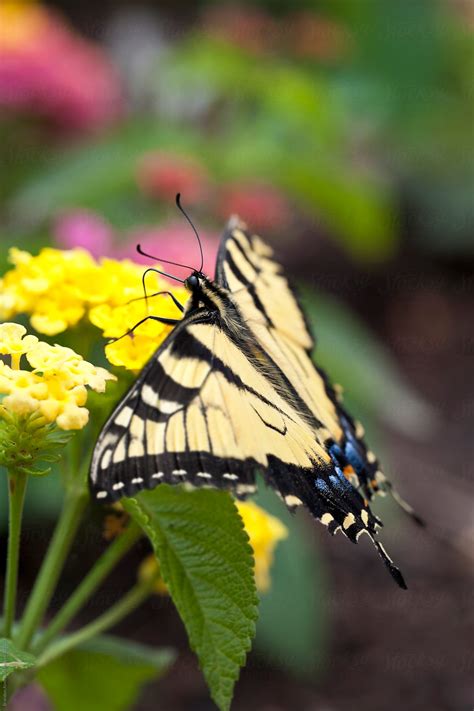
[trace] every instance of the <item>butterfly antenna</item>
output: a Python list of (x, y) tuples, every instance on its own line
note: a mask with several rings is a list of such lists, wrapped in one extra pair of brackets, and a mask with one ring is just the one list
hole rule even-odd
[(173, 265), (184, 268), (189, 269), (193, 272), (193, 267), (184, 264), (153, 256), (143, 251), (140, 244), (136, 244), (136, 251), (141, 255), (150, 259), (161, 262)]
[(197, 239), (199, 245), (201, 260), (199, 271), (200, 273), (202, 270), (204, 261), (203, 254), (202, 244), (198, 233), (193, 223), (190, 218), (186, 212), (183, 208), (180, 202), (180, 193), (177, 193), (176, 198), (176, 205), (190, 225)]
[(185, 280), (179, 278), (174, 275), (165, 272), (157, 269), (149, 267), (145, 272), (142, 278), (142, 284), (143, 282), (143, 277), (150, 271), (152, 271), (161, 275), (179, 282), (183, 284), (185, 283)]

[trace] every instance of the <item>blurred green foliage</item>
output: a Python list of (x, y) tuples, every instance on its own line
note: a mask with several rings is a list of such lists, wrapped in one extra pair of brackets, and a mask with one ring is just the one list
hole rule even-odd
[(175, 658), (174, 651), (166, 648), (156, 649), (107, 635), (102, 635), (63, 655), (40, 670), (38, 680), (57, 711), (82, 711), (85, 707), (91, 711), (125, 711), (133, 706), (145, 684), (162, 676), (172, 664)]
[(304, 518), (290, 513), (272, 491), (267, 488), (261, 479), (256, 500), (264, 509), (282, 520), (289, 532), (289, 536), (278, 544), (271, 572), (272, 586), (268, 593), (261, 595), (255, 645), (258, 652), (262, 654), (271, 662), (297, 676), (312, 678), (324, 668), (330, 624), (326, 604), (329, 591), (329, 582), (323, 558), (309, 539)]

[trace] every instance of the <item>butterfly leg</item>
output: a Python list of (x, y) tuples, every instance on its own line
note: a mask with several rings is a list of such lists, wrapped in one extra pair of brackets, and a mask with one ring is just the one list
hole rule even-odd
[(179, 310), (183, 313), (184, 311), (184, 307), (176, 298), (172, 292), (168, 291), (160, 291), (162, 292), (157, 292), (152, 294), (147, 298), (151, 298), (158, 295), (166, 295), (170, 296), (173, 302)]
[(153, 316), (149, 315), (142, 319), (137, 323), (134, 326), (121, 336), (110, 340), (109, 343), (113, 343), (125, 337), (125, 336), (133, 334), (136, 328), (148, 320), (154, 320), (166, 325), (175, 325), (180, 323), (181, 319), (176, 319), (161, 317)]
[(141, 297), (137, 297), (127, 302), (129, 304), (139, 300), (148, 299), (152, 298), (159, 295), (166, 295), (170, 296), (177, 308), (182, 312), (184, 312), (184, 307), (176, 298), (170, 291), (160, 291), (154, 293), (150, 295), (146, 294), (145, 296)]

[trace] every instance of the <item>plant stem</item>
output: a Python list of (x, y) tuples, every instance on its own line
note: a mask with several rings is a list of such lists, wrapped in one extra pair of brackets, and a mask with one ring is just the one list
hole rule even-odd
[(63, 508), (48, 549), (28, 602), (20, 625), (18, 634), (15, 638), (15, 644), (21, 649), (27, 651), (34, 633), (41, 622), (52, 596), (79, 525), (89, 497), (86, 492), (72, 489), (67, 493)]
[(21, 524), (27, 481), (28, 477), (24, 473), (10, 471), (8, 475), (9, 503), (9, 529), (6, 576), (5, 581), (4, 610), (4, 637), (10, 638), (12, 633), (12, 628), (15, 617), (19, 561), (19, 553), (21, 530)]
[(59, 611), (40, 638), (32, 647), (33, 654), (38, 654), (44, 650), (50, 641), (60, 633), (91, 596), (108, 574), (132, 547), (143, 534), (141, 528), (132, 521), (121, 535), (116, 537), (92, 568), (68, 600)]
[(98, 635), (114, 625), (140, 605), (151, 593), (159, 577), (159, 573), (157, 575), (147, 580), (138, 583), (120, 600), (107, 611), (92, 622), (76, 632), (59, 640), (53, 644), (41, 655), (37, 661), (36, 667), (39, 668), (44, 666), (64, 653)]

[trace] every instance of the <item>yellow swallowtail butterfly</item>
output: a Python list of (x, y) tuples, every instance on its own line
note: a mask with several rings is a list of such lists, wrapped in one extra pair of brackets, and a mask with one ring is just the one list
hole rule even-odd
[[(333, 534), (339, 530), (355, 543), (363, 532), (368, 534), (396, 582), (405, 589), (404, 579), (376, 537), (381, 522), (368, 505), (375, 494), (393, 490), (380, 468), (374, 454), (364, 444), (362, 426), (349, 417), (324, 373), (311, 362), (314, 343), (302, 310), (281, 266), (275, 261), (272, 249), (235, 217), (229, 222), (220, 247), (214, 281), (197, 269), (184, 281), (190, 295), (181, 319), (141, 372), (139, 377), (106, 422), (95, 447), (90, 476), (94, 497), (107, 503), (162, 483), (220, 487), (243, 499), (255, 491), (255, 475), (258, 470), (292, 510), (303, 504)], [(401, 505), (412, 513), (412, 509), (395, 494)]]

